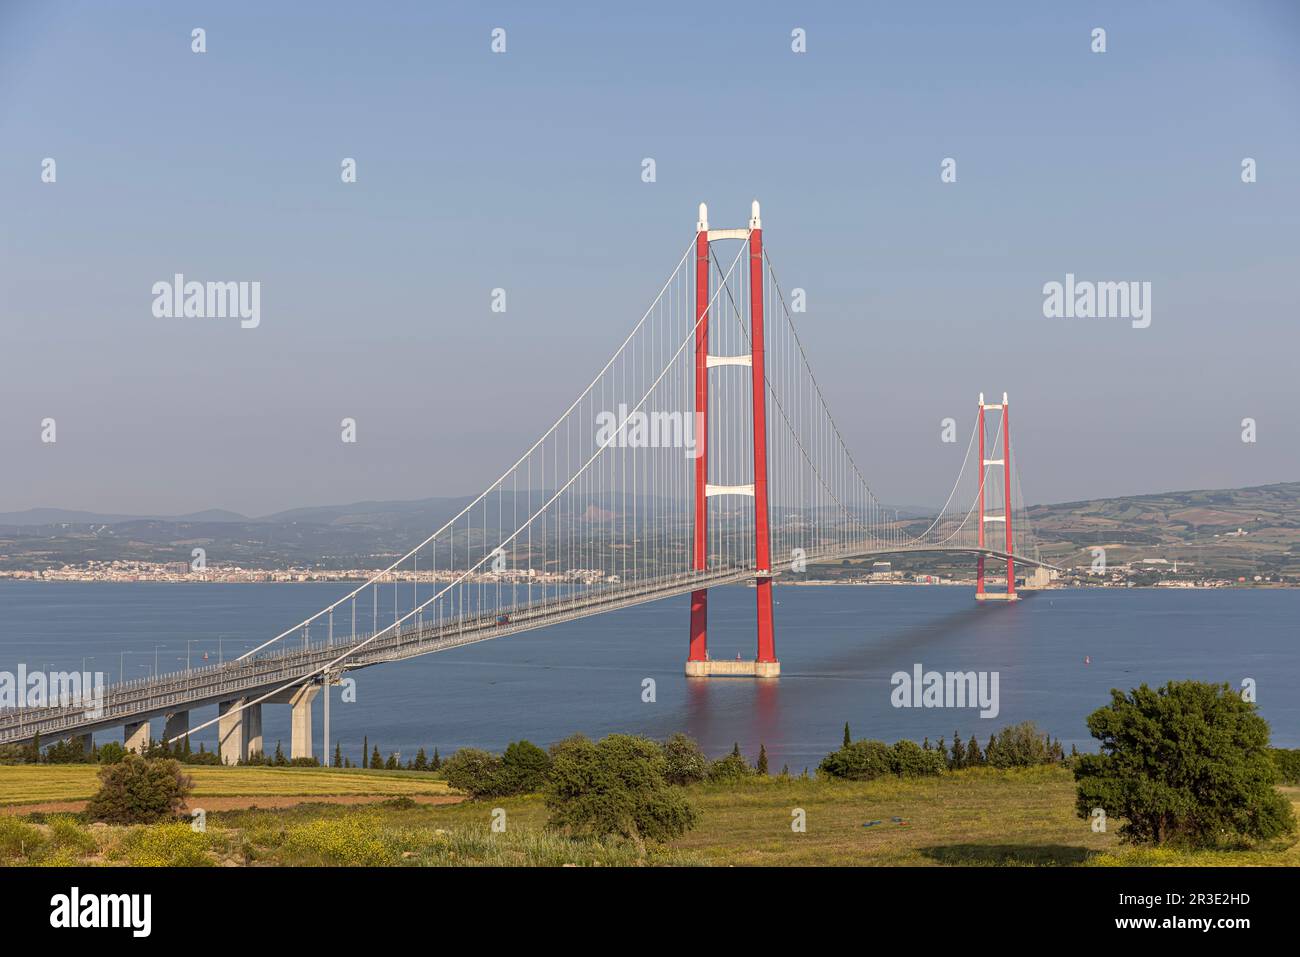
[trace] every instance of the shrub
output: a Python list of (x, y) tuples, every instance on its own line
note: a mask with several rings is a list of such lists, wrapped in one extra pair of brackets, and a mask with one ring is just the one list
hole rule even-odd
[(401, 854), (387, 841), (380, 819), (376, 815), (361, 813), (349, 813), (342, 817), (313, 820), (290, 828), (282, 846), (288, 853), (307, 863), (319, 865), (360, 866), (383, 866), (398, 863)]
[(1023, 722), (1003, 729), (996, 736), (995, 745), (988, 750), (987, 764), (997, 768), (1027, 767), (1051, 762), (1055, 758), (1047, 735), (1039, 730), (1033, 722)]
[(187, 765), (210, 766), (221, 766), (222, 762), (218, 753), (214, 751), (210, 752), (205, 750), (201, 750), (196, 752), (192, 752), (182, 758), (182, 762)]
[(64, 848), (80, 856), (92, 854), (98, 850), (97, 840), (82, 823), (70, 815), (56, 815), (49, 818), (47, 822), (50, 830), (49, 837), (51, 843), (57, 847)]
[(708, 766), (707, 778), (710, 783), (735, 783), (743, 780), (751, 774), (752, 770), (743, 757), (736, 751), (721, 758), (710, 762)]
[(900, 740), (890, 747), (888, 760), (891, 772), (901, 777), (913, 777), (935, 775), (939, 774), (946, 769), (946, 763), (937, 751), (924, 749), (911, 740)]
[(527, 740), (510, 743), (502, 756), (495, 793), (501, 795), (512, 795), (537, 792), (543, 788), (551, 765), (551, 759), (547, 752)]
[(32, 861), (36, 866), (45, 867), (71, 867), (81, 865), (80, 856), (70, 848), (47, 845), (43, 852)]
[(124, 840), (121, 849), (129, 865), (147, 867), (193, 867), (210, 865), (212, 861), (208, 853), (209, 838), (206, 833), (194, 831), (188, 823), (164, 823), (132, 829)]
[(545, 798), (552, 826), (572, 834), (598, 837), (617, 835), (632, 841), (643, 854), (646, 840), (664, 841), (678, 836), (695, 825), (698, 817), (679, 789), (669, 785), (666, 779), (667, 762), (662, 748), (655, 742), (642, 737), (614, 734), (594, 743), (584, 740), (569, 743), (555, 754)]
[(12, 765), (25, 763), (26, 759), (26, 750), (23, 745), (15, 744), (5, 744), (0, 746), (0, 765)]
[(57, 741), (46, 749), (45, 756), (45, 762), (51, 764), (64, 764), (87, 763), (93, 760), (91, 755), (85, 751), (82, 738), (78, 736), (70, 739)]
[(501, 769), (501, 759), (489, 752), (474, 748), (461, 748), (445, 762), (444, 767), (447, 782), (451, 787), (464, 792), (475, 798), (493, 795), (498, 784), (498, 775)]
[(817, 769), (820, 775), (850, 780), (870, 780), (892, 772), (891, 749), (884, 742), (876, 740), (858, 740), (826, 756)]
[(99, 751), (99, 764), (108, 765), (120, 763), (128, 752), (122, 744), (114, 741), (110, 741), (100, 746)]
[(1295, 832), (1295, 817), (1289, 803), (1275, 789), (1277, 769), (1267, 750), (1268, 724), (1229, 686), (1187, 681), (1170, 683), (1155, 691), (1144, 684), (1128, 694), (1112, 689), (1112, 703), (1088, 716), (1091, 734), (1101, 741), (1101, 754), (1079, 755), (1073, 772), (1077, 783), (1076, 812), (1085, 819), (1100, 807), (1111, 817), (1124, 819), (1119, 836), (1128, 842), (1146, 844), (1180, 843), (1195, 847), (1211, 846), (1228, 837), (1260, 840)]
[(1281, 781), (1288, 784), (1300, 784), (1300, 749), (1285, 749), (1275, 748), (1270, 750), (1271, 756), (1276, 767)]
[(46, 840), (39, 829), (12, 816), (0, 814), (0, 859), (9, 860), (32, 855)]
[(685, 785), (702, 781), (706, 778), (709, 769), (707, 759), (696, 742), (685, 734), (679, 733), (673, 735), (663, 747), (666, 761), (665, 777), (670, 785)]
[(538, 792), (543, 788), (553, 759), (546, 751), (526, 740), (510, 743), (501, 757), (479, 749), (471, 748), (461, 749), (441, 765), (450, 786), (476, 797), (505, 796)]
[(100, 788), (88, 803), (87, 813), (90, 819), (118, 824), (155, 823), (177, 817), (193, 784), (192, 778), (184, 774), (179, 763), (171, 759), (146, 759), (134, 754), (127, 754), (121, 762), (103, 767), (99, 770)]

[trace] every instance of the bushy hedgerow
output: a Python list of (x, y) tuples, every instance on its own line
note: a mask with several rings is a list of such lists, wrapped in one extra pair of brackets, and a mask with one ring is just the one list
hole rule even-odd
[(946, 769), (945, 762), (937, 751), (924, 749), (913, 741), (904, 739), (897, 742), (889, 749), (889, 767), (892, 773), (901, 777), (915, 777), (937, 775)]
[(476, 798), (506, 796), (540, 791), (546, 783), (552, 760), (550, 754), (528, 741), (522, 740), (510, 744), (501, 757), (476, 748), (462, 748), (443, 764), (443, 770), (450, 785)]
[(858, 740), (850, 743), (827, 755), (818, 767), (818, 773), (824, 776), (857, 781), (869, 780), (893, 773), (892, 754), (890, 747), (880, 740)]

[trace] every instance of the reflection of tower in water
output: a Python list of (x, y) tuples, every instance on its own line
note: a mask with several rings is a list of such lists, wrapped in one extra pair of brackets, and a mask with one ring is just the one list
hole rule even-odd
[(696, 741), (709, 759), (722, 758), (737, 742), (749, 763), (756, 762), (761, 745), (766, 747), (773, 775), (778, 772), (783, 761), (785, 735), (781, 731), (780, 712), (780, 683), (776, 681), (755, 682), (712, 678), (687, 680), (685, 725), (681, 730)]

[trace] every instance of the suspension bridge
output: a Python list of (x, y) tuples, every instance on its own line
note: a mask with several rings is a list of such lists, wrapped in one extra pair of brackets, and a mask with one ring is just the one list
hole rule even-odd
[[(172, 743), (216, 723), (222, 759), (232, 763), (262, 750), (261, 707), (267, 703), (292, 706), (292, 757), (312, 757), (312, 702), (325, 689), (321, 760), (328, 759), (330, 688), (348, 671), (437, 652), (651, 602), (689, 595), (686, 676), (778, 677), (772, 581), (819, 563), (919, 552), (968, 554), (976, 561), (976, 600), (1017, 600), (1017, 568), (1052, 570), (1039, 556), (1011, 453), (1008, 398), (988, 404), (981, 393), (963, 462), (943, 508), (923, 519), (903, 517), (880, 504), (850, 452), (819, 387), (764, 242), (759, 205), (755, 201), (746, 227), (713, 228), (701, 203), (695, 234), (648, 307), (595, 377), (547, 431), (469, 505), (398, 559), (324, 608), (228, 662), (111, 684), (94, 698), (51, 687), (48, 706), (0, 710), (0, 743), (81, 736), (87, 745), (96, 731), (123, 726), (127, 746), (139, 750), (151, 741), (151, 719), (163, 718), (162, 739)], [(752, 582), (756, 596), (756, 655), (752, 661), (711, 660), (708, 649), (708, 589)], [(190, 712), (214, 705), (217, 716), (192, 727)]]

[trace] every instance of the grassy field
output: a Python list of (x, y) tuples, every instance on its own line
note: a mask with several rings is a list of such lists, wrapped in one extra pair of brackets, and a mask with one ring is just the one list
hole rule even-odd
[[(414, 795), (433, 795), (450, 793), (445, 783), (426, 772), (296, 767), (291, 768), (251, 767), (187, 766), (186, 771), (195, 779), (194, 797), (263, 795), (267, 796)], [(88, 765), (0, 765), (0, 805), (16, 805), (88, 799), (98, 788), (97, 766)]]
[[(0, 819), (0, 858), (7, 863), (298, 865), (631, 865), (641, 863), (687, 865), (996, 865), (1000, 866), (1249, 865), (1300, 866), (1300, 844), (1208, 852), (1140, 851), (1121, 847), (1113, 833), (1097, 834), (1073, 813), (1074, 787), (1070, 772), (1054, 766), (1006, 772), (974, 769), (927, 779), (891, 779), (862, 783), (773, 778), (755, 779), (733, 787), (699, 785), (687, 792), (700, 814), (700, 826), (670, 845), (651, 849), (644, 860), (626, 843), (567, 839), (548, 831), (542, 798), (531, 796), (436, 806), (416, 804), (399, 796), (362, 806), (315, 804), (209, 813), (206, 834), (193, 834), (185, 824), (146, 828), (88, 827), (70, 818)], [(258, 779), (252, 786), (283, 788), (289, 773), (309, 782), (312, 769), (205, 769), (217, 775), (252, 771)], [(316, 772), (316, 776), (372, 779), (387, 785), (412, 785), (410, 772)], [(505, 811), (506, 831), (493, 834), (490, 824), (495, 807)], [(803, 834), (791, 830), (792, 811), (802, 808), (808, 826)], [(1300, 788), (1286, 788), (1292, 804), (1300, 804)], [(321, 781), (316, 785), (330, 791), (342, 785)]]

